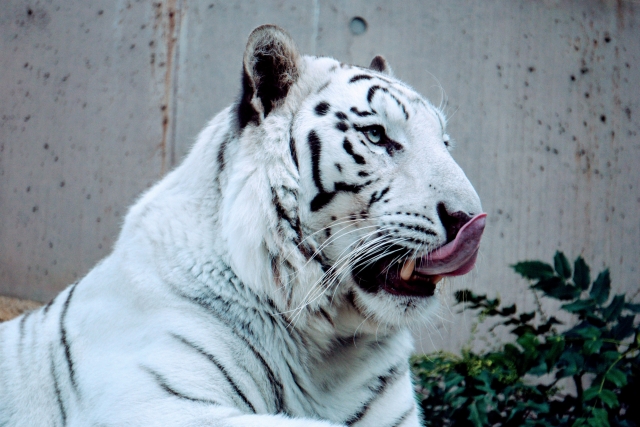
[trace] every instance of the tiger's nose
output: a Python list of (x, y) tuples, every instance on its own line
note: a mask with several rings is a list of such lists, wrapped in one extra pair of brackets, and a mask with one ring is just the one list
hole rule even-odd
[(462, 211), (458, 211), (450, 213), (444, 203), (439, 203), (437, 207), (438, 216), (446, 232), (446, 243), (453, 241), (462, 227), (472, 219), (473, 215), (467, 213)]

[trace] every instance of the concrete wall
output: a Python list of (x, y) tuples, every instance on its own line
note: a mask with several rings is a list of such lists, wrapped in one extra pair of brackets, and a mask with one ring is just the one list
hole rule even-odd
[[(238, 91), (242, 55), (248, 32), (262, 22), (285, 26), (305, 53), (333, 56), (345, 62), (366, 65), (375, 54), (385, 54), (397, 75), (439, 104), (444, 88), (451, 135), (458, 141), (454, 155), (478, 190), (490, 219), (476, 271), (452, 283), (451, 290), (469, 286), (521, 304), (531, 304), (524, 285), (507, 267), (520, 259), (550, 258), (557, 248), (574, 257), (580, 254), (597, 267), (610, 266), (616, 289), (637, 292), (640, 243), (640, 3), (628, 1), (572, 0), (407, 0), (400, 2), (376, 0), (271, 0), (267, 1), (171, 0), (142, 1), (130, 0), (4, 0), (0, 17), (0, 293), (46, 301), (108, 254), (128, 205), (184, 156), (200, 128), (216, 113), (234, 100)], [(458, 346), (465, 338), (470, 320), (445, 313), (447, 320), (430, 336), (423, 330), (421, 348)], [(369, 26), (363, 34), (353, 35), (348, 24), (354, 16), (362, 16)]]

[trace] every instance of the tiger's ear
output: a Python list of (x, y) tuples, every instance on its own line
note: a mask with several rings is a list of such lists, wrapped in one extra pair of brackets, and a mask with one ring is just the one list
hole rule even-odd
[(249, 37), (243, 59), (242, 93), (238, 108), (239, 125), (242, 129), (250, 122), (258, 124), (286, 97), (290, 88), (299, 76), (300, 55), (294, 41), (284, 30), (274, 25), (263, 25), (253, 30)]
[(369, 67), (371, 69), (388, 75), (393, 77), (393, 72), (391, 68), (385, 58), (379, 55), (374, 57)]

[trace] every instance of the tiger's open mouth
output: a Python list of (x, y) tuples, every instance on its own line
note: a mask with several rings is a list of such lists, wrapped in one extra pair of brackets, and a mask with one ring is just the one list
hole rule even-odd
[(359, 285), (364, 289), (371, 292), (376, 292), (381, 289), (393, 295), (426, 297), (433, 296), (438, 282), (445, 276), (459, 276), (467, 273), (474, 267), (477, 256), (480, 242), (485, 226), (487, 213), (483, 213), (475, 216), (460, 229), (453, 241), (446, 244), (422, 257), (397, 260), (397, 253), (385, 257), (372, 264), (360, 269), (355, 270), (354, 277)]

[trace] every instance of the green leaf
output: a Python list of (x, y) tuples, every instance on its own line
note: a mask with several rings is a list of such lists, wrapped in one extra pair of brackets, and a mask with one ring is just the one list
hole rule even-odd
[(556, 376), (557, 378), (561, 378), (574, 375), (580, 372), (580, 371), (584, 365), (584, 357), (580, 354), (570, 349), (565, 349), (565, 350), (560, 357), (558, 365), (561, 369)]
[(606, 351), (599, 355), (600, 356), (604, 362), (610, 364), (614, 364), (619, 360), (620, 354), (618, 351)]
[(591, 281), (590, 276), (590, 272), (589, 268), (582, 257), (578, 257), (574, 264), (574, 269), (573, 280), (576, 286), (583, 290), (588, 289)]
[(560, 300), (572, 300), (580, 296), (580, 291), (575, 286), (568, 284), (559, 284), (547, 292), (546, 291), (547, 295), (553, 298)]
[(540, 290), (549, 297), (557, 299), (572, 299), (578, 296), (580, 292), (573, 286), (565, 284), (563, 280), (559, 277), (555, 276), (547, 279), (540, 279), (538, 282), (531, 286), (534, 289)]
[(530, 333), (526, 333), (521, 336), (517, 338), (516, 342), (531, 355), (533, 353), (537, 352), (536, 348), (540, 342), (535, 335)]
[(454, 297), (457, 303), (464, 303), (470, 301), (471, 299), (474, 295), (471, 290), (465, 289), (463, 290), (455, 291), (454, 293)]
[(615, 393), (613, 391), (606, 389), (602, 389), (600, 392), (599, 397), (602, 402), (607, 406), (611, 408), (615, 408), (619, 406), (619, 402), (617, 397)]
[(571, 329), (570, 331), (575, 334), (583, 338), (588, 339), (596, 339), (600, 337), (602, 333), (600, 329), (594, 326), (587, 324), (583, 323), (577, 327)]
[(450, 377), (445, 380), (445, 387), (449, 389), (450, 388), (454, 386), (458, 385), (464, 380), (464, 376), (463, 376), (459, 374), (455, 373), (450, 375), (448, 376)]
[[(605, 409), (595, 408), (591, 411), (594, 417), (589, 420), (590, 425), (601, 427), (610, 427), (608, 420), (608, 413)], [(592, 424), (592, 420), (596, 422)]]
[(549, 265), (540, 261), (525, 261), (516, 264), (512, 266), (516, 272), (525, 278), (533, 280), (542, 279), (547, 279), (555, 276), (553, 268)]
[(603, 304), (608, 299), (611, 287), (610, 275), (608, 268), (599, 274), (590, 292), (590, 296), (599, 304)]
[(482, 427), (485, 425), (483, 422), (482, 418), (477, 406), (476, 402), (474, 402), (469, 405), (468, 410), (469, 408), (469, 419), (473, 424), (476, 427)]
[(554, 268), (558, 275), (563, 278), (567, 279), (571, 278), (572, 274), (571, 268), (568, 260), (562, 252), (557, 251), (554, 257)]
[(632, 315), (628, 316), (623, 316), (618, 319), (618, 324), (613, 327), (611, 333), (614, 339), (619, 341), (624, 339), (628, 337), (633, 334), (634, 330), (633, 325), (635, 316)]
[(624, 309), (628, 310), (634, 313), (640, 313), (640, 304), (628, 303), (626, 303), (624, 307)]
[[(610, 425), (607, 418), (602, 418), (598, 413), (598, 415), (594, 417), (587, 420), (589, 426), (594, 427), (610, 427)], [(596, 414), (596, 411), (603, 411), (606, 415), (606, 411), (599, 409), (595, 409), (591, 412)]]
[(541, 363), (535, 366), (534, 366), (527, 371), (527, 374), (537, 376), (542, 376), (550, 372), (549, 371), (549, 370), (546, 363), (542, 362)]
[(513, 334), (519, 337), (520, 337), (526, 334), (532, 335), (536, 335), (536, 328), (531, 325), (525, 324), (517, 327), (509, 331)]
[(565, 347), (565, 341), (558, 337), (551, 337), (546, 341), (549, 348), (544, 356), (549, 371), (556, 364), (563, 351)]
[(599, 386), (593, 386), (584, 391), (583, 396), (583, 402), (587, 402), (597, 397), (598, 396), (600, 391)]
[(578, 300), (572, 303), (562, 305), (561, 308), (568, 312), (575, 313), (586, 310), (590, 308), (595, 307), (596, 303), (595, 301), (591, 299), (585, 300)]
[(611, 368), (606, 374), (604, 378), (612, 382), (615, 386), (619, 388), (625, 386), (627, 383), (627, 377), (623, 372), (615, 368)]
[(594, 354), (599, 352), (600, 349), (604, 343), (602, 340), (596, 339), (594, 340), (588, 340), (584, 342), (584, 353), (588, 355)]
[(618, 318), (623, 309), (625, 305), (624, 301), (626, 297), (622, 294), (615, 296), (609, 305), (603, 311), (603, 316), (606, 321), (612, 321)]

